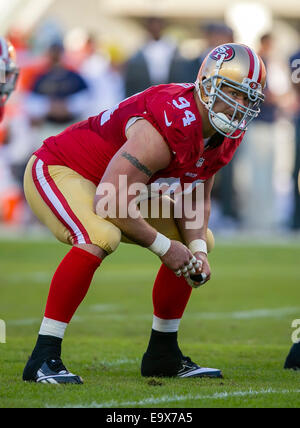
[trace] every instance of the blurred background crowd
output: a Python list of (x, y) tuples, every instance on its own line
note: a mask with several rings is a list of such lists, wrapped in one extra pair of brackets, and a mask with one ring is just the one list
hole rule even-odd
[(278, 2), (212, 1), (208, 4), (191, 0), (184, 2), (165, 0), (133, 0), (129, 6), (123, 0), (89, 0), (85, 1), (53, 0), (14, 0), (9, 3), (0, 1), (2, 35), (7, 37), (16, 48), (20, 74), (16, 91), (7, 103), (4, 121), (0, 125), (0, 229), (25, 228), (36, 224), (23, 198), (22, 181), (25, 166), (31, 155), (47, 137), (58, 133), (74, 122), (85, 119), (117, 104), (123, 99), (156, 84), (175, 82), (194, 82), (201, 64), (208, 51), (220, 44), (234, 41), (249, 44), (262, 56), (268, 71), (266, 98), (260, 117), (252, 123), (241, 146), (232, 162), (218, 174), (214, 190), (211, 226), (216, 232), (229, 233), (244, 231), (258, 234), (280, 232), (293, 234), (300, 230), (300, 207), (299, 184), (300, 150), (300, 1), (287, 0), (278, 10)]

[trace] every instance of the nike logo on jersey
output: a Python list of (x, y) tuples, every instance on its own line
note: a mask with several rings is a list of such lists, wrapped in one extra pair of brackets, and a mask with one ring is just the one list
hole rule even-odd
[(171, 126), (173, 122), (169, 122), (168, 118), (167, 117), (166, 111), (164, 111), (165, 122), (167, 127), (170, 127)]

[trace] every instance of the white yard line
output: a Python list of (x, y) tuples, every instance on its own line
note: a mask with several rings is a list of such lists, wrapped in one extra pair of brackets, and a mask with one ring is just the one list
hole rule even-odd
[(37, 323), (41, 323), (42, 318), (31, 318), (33, 319), (28, 318), (26, 319), (8, 320), (6, 323), (7, 325), (12, 326), (22, 326), (33, 325)]
[(7, 284), (11, 283), (19, 285), (26, 281), (39, 284), (42, 283), (48, 283), (50, 284), (52, 276), (51, 273), (43, 272), (26, 272), (22, 273), (18, 273), (2, 274), (1, 276), (1, 280), (4, 284), (7, 283)]
[(113, 367), (123, 365), (129, 365), (136, 364), (140, 363), (140, 358), (123, 358), (119, 359), (110, 361), (104, 360), (99, 362), (99, 363), (109, 367)]
[(99, 313), (106, 313), (108, 312), (113, 313), (117, 313), (122, 307), (119, 305), (113, 304), (109, 304), (109, 303), (107, 304), (97, 304), (89, 306), (89, 311)]
[[(220, 400), (237, 397), (252, 397), (250, 396), (258, 397), (262, 395), (279, 394), (284, 394), (291, 393), (296, 394), (300, 393), (300, 389), (294, 390), (275, 390), (271, 388), (256, 391), (254, 390), (242, 391), (216, 393), (209, 395), (201, 395), (199, 394), (195, 395), (191, 394), (183, 395), (166, 395), (159, 397), (149, 397), (142, 400), (134, 401), (121, 401), (113, 400), (101, 403), (93, 402), (89, 404), (70, 405), (62, 406), (65, 408), (112, 408), (144, 406), (166, 404), (185, 401)], [(51, 407), (50, 405), (45, 407)]]
[[(263, 318), (278, 318), (296, 314), (300, 315), (300, 306), (296, 307), (268, 308), (254, 309), (250, 310), (227, 312), (202, 312), (200, 311), (196, 313), (194, 312), (188, 312), (184, 314), (184, 319), (201, 320), (223, 320), (230, 319), (243, 320)], [(120, 313), (110, 313), (103, 314), (103, 317), (110, 320), (118, 320), (125, 319), (143, 320), (147, 321), (152, 319), (152, 314), (138, 314), (124, 315)], [(99, 316), (102, 317), (102, 314), (99, 313)]]
[(298, 313), (300, 316), (300, 307), (285, 307), (281, 308), (274, 308), (270, 309), (266, 308), (249, 310), (242, 311), (226, 312), (207, 312), (195, 314), (196, 313), (187, 314), (187, 318), (200, 319), (214, 320), (223, 319), (246, 319), (269, 318), (278, 318), (284, 316)]
[[(262, 318), (278, 318), (293, 315), (298, 315), (300, 318), (300, 307), (284, 307), (282, 308), (276, 308), (270, 309), (266, 308), (243, 311), (223, 312), (211, 312), (187, 313), (184, 315), (184, 319), (199, 320), (224, 320), (228, 319), (239, 320), (248, 320)], [(110, 304), (105, 304), (101, 305), (93, 305), (89, 307), (90, 311), (95, 313), (95, 315), (89, 315), (75, 316), (71, 322), (85, 322), (90, 319), (95, 317), (104, 318), (107, 320), (120, 321), (127, 319), (150, 321), (152, 318), (152, 314), (143, 314), (131, 315), (114, 312), (116, 310), (121, 310), (125, 306)], [(26, 325), (31, 325), (41, 321), (41, 319), (18, 319), (14, 320), (8, 320), (7, 325), (19, 326)]]

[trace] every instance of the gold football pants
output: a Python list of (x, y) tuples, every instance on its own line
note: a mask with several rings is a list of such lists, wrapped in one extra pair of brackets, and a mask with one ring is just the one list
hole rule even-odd
[[(54, 235), (60, 241), (71, 245), (80, 244), (93, 244), (98, 246), (109, 254), (116, 250), (120, 242), (133, 243), (127, 239), (115, 225), (95, 214), (93, 205), (96, 188), (94, 184), (70, 168), (56, 165), (46, 165), (34, 155), (28, 163), (24, 178), (24, 190), (27, 201), (36, 216)], [(148, 218), (147, 222), (158, 231), (173, 240), (183, 241), (181, 237), (174, 218)], [(208, 251), (211, 251), (214, 245), (214, 238), (212, 233), (209, 229), (207, 237)]]

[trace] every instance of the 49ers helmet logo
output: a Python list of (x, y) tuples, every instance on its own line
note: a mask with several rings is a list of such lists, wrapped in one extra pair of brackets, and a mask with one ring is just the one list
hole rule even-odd
[(211, 58), (217, 61), (223, 56), (225, 56), (224, 59), (224, 61), (228, 61), (234, 58), (235, 54), (235, 53), (234, 49), (230, 46), (226, 45), (222, 45), (213, 50), (213, 51), (210, 55)]
[(260, 85), (260, 84), (254, 81), (253, 81), (249, 83), (250, 88), (254, 90), (257, 90)]

